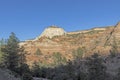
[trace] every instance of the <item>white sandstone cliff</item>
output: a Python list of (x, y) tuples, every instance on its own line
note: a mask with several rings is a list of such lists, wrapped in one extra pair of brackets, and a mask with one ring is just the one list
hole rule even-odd
[(35, 39), (38, 39), (42, 37), (46, 37), (51, 38), (55, 36), (59, 36), (67, 34), (66, 33), (64, 30), (64, 29), (54, 26), (49, 26), (51, 27), (46, 28), (40, 36)]

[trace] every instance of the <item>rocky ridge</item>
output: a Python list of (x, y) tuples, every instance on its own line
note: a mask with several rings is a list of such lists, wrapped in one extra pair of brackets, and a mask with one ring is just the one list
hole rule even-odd
[[(84, 51), (83, 57), (87, 57), (87, 56), (91, 55), (96, 52), (102, 55), (106, 55), (110, 53), (111, 46), (113, 42), (114, 36), (118, 45), (118, 51), (120, 51), (119, 49), (120, 45), (120, 23), (118, 23), (118, 24), (114, 26), (110, 26), (102, 28), (95, 28), (88, 30), (73, 32), (65, 32), (64, 29), (56, 27), (53, 26), (46, 29), (45, 30), (41, 35), (42, 36), (37, 37), (35, 40), (31, 40), (20, 43), (20, 45), (25, 47), (25, 49), (28, 53), (27, 58), (28, 64), (30, 64), (34, 62), (35, 61), (40, 61), (45, 63), (49, 63), (53, 62), (53, 53), (55, 52), (59, 52), (63, 55), (61, 56), (65, 56), (68, 60), (73, 58), (72, 53), (75, 50), (80, 47), (83, 48), (84, 48), (85, 53)], [(43, 55), (39, 56), (35, 55), (35, 51), (39, 48), (41, 50), (42, 54)]]

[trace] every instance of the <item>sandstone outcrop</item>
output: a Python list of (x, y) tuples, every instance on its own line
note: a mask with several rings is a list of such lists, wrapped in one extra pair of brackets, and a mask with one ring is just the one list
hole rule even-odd
[[(54, 52), (60, 52), (64, 57), (65, 55), (66, 59), (71, 59), (73, 58), (72, 53), (73, 55), (73, 50), (77, 50), (78, 47), (84, 48), (84, 52), (83, 57), (86, 57), (91, 55), (96, 52), (102, 55), (106, 55), (110, 53), (111, 45), (112, 47), (114, 36), (115, 38), (117, 43), (118, 49), (118, 51), (120, 51), (119, 46), (120, 48), (120, 23), (116, 24), (118, 25), (113, 26), (109, 26), (102, 28), (95, 28), (88, 30), (73, 32), (68, 32), (70, 33), (65, 32), (62, 28), (55, 27), (53, 26), (45, 29), (45, 31), (38, 37), (34, 40), (27, 41), (20, 43), (20, 45), (25, 47), (25, 49), (28, 53), (27, 58), (28, 64), (33, 63), (35, 61), (42, 61), (40, 62), (46, 61), (47, 63), (51, 63), (53, 61), (53, 57), (52, 56)], [(44, 55), (38, 56), (37, 56), (34, 54), (35, 52), (38, 48), (40, 49), (43, 54)]]
[(51, 38), (55, 36), (59, 36), (64, 35), (67, 33), (64, 31), (65, 30), (56, 26), (51, 26), (47, 28), (46, 28), (40, 36), (35, 39), (38, 39), (42, 37), (46, 37)]

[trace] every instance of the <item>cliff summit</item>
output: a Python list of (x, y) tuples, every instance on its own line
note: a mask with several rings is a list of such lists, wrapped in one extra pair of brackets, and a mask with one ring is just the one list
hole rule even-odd
[(56, 26), (49, 26), (51, 27), (46, 28), (39, 37), (35, 38), (38, 39), (42, 37), (46, 37), (51, 38), (55, 36), (59, 36), (64, 35), (66, 34), (66, 30), (65, 32), (63, 28), (60, 28)]

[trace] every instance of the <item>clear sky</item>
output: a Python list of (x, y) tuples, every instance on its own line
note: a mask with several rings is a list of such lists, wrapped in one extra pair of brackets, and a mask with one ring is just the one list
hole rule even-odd
[(34, 38), (40, 35), (43, 30), (47, 27), (51, 25), (56, 25), (63, 28), (67, 31), (72, 31), (88, 29), (95, 27), (101, 27), (109, 25), (115, 25), (119, 20), (120, 22), (120, 0), (0, 0), (0, 38), (8, 38), (11, 32), (14, 32), (20, 40), (25, 40)]

